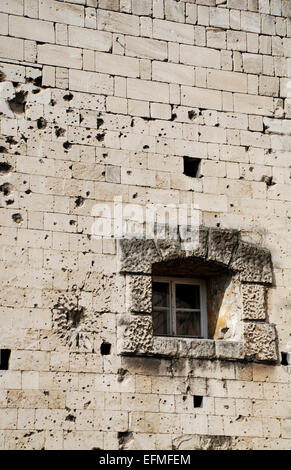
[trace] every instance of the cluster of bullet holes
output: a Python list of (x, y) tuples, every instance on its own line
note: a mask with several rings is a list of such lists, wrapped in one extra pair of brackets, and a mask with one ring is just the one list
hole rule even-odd
[(8, 370), (9, 366), (9, 362), (11, 351), (10, 349), (1, 349), (0, 352), (0, 370)]
[(194, 408), (202, 408), (203, 404), (203, 396), (195, 395), (193, 397), (193, 404)]
[(194, 178), (197, 178), (201, 176), (200, 173), (200, 167), (201, 159), (192, 157), (184, 156), (183, 159), (184, 165), (184, 169), (183, 173), (187, 176)]
[(101, 343), (100, 350), (101, 355), (110, 355), (111, 351), (111, 344), (107, 342), (104, 341)]

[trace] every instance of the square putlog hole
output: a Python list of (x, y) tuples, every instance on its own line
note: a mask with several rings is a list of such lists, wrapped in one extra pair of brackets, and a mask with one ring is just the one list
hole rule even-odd
[(183, 157), (184, 165), (184, 169), (183, 173), (187, 176), (194, 178), (196, 178), (200, 177), (200, 167), (201, 159), (197, 158), (187, 157), (189, 156), (185, 156)]
[(0, 352), (0, 370), (8, 370), (9, 366), (9, 362), (11, 351), (10, 349), (1, 349)]

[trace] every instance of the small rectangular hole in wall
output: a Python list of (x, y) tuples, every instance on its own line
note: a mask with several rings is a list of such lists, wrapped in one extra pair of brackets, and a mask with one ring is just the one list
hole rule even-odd
[(288, 357), (287, 353), (283, 352), (281, 352), (281, 365), (286, 366), (288, 366)]
[(193, 397), (193, 402), (194, 408), (201, 408), (203, 405), (203, 396), (199, 396), (195, 395)]
[(201, 159), (184, 156), (183, 158), (184, 162), (184, 169), (183, 173), (188, 176), (195, 178), (201, 177), (200, 176), (200, 167)]
[(9, 349), (1, 349), (0, 352), (0, 370), (8, 370), (9, 366), (9, 360), (11, 352), (11, 350)]

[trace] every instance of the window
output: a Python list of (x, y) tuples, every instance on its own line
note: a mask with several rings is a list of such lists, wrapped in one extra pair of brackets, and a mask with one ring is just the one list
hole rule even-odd
[(153, 309), (153, 325), (154, 335), (162, 335), (186, 337), (199, 337), (207, 338), (208, 334), (206, 298), (206, 288), (204, 280), (158, 277), (153, 277)]

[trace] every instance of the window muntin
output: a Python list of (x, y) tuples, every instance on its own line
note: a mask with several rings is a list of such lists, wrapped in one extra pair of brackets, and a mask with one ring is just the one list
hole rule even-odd
[(206, 298), (206, 288), (204, 280), (191, 279), (173, 278), (155, 277), (153, 280), (153, 300), (152, 302), (154, 335), (186, 336), (189, 337), (199, 337), (208, 338)]

